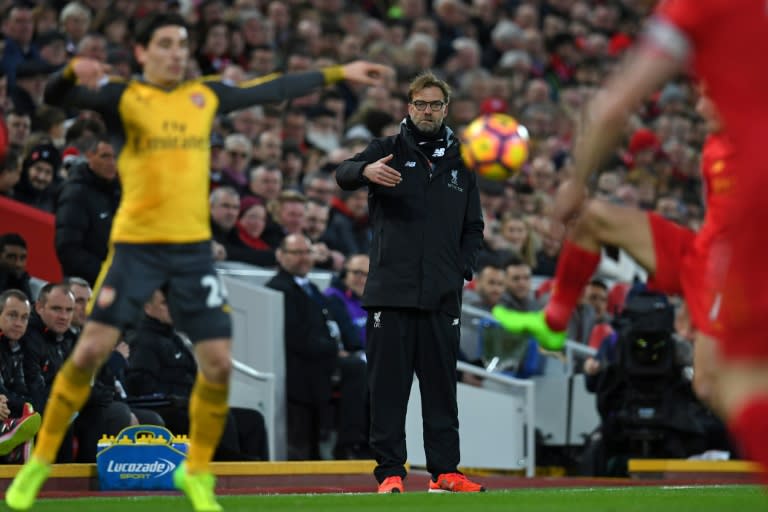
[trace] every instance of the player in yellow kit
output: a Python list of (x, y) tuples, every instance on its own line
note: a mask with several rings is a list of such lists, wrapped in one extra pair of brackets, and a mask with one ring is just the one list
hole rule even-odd
[(174, 473), (174, 484), (188, 496), (196, 512), (223, 510), (217, 502), (209, 463), (222, 433), (228, 408), (228, 388), (231, 366), (231, 326), (225, 297), (213, 267), (209, 218), (209, 142), (214, 116), (260, 103), (275, 102), (304, 95), (322, 86), (342, 79), (377, 86), (392, 70), (386, 66), (360, 61), (319, 71), (268, 77), (257, 83), (227, 86), (215, 77), (182, 81), (189, 56), (187, 29), (181, 16), (165, 13), (147, 20), (136, 35), (135, 55), (143, 70), (143, 77), (126, 81), (109, 81), (100, 62), (76, 57), (46, 87), (45, 100), (47, 104), (100, 111), (119, 149), (118, 166), (123, 195), (111, 232), (112, 250), (97, 282), (89, 318), (75, 348), (55, 379), (33, 456), (16, 476), (6, 494), (6, 503), (14, 510), (29, 510), (46, 479), (72, 415), (82, 407), (89, 396), (92, 378), (113, 349), (123, 328), (136, 317), (145, 301), (159, 288), (165, 291), (175, 324), (193, 339), (199, 371), (190, 400), (190, 445), (187, 460)]

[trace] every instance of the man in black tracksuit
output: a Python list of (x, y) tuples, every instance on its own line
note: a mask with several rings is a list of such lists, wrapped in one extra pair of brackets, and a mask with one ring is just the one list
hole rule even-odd
[(336, 173), (338, 183), (345, 191), (368, 185), (370, 218), (373, 233), (370, 251), (370, 269), (363, 300), (368, 316), (366, 341), (371, 399), (371, 445), (378, 463), (374, 473), (379, 483), (379, 492), (402, 492), (406, 457), (405, 428), (406, 407), (415, 370), (420, 382), (423, 408), (424, 441), (428, 471), (433, 475), (430, 491), (480, 491), (483, 487), (468, 480), (456, 470), (460, 460), (456, 392), (456, 365), (459, 347), (461, 295), (464, 279), (471, 279), (477, 253), (482, 243), (483, 222), (475, 175), (469, 172), (461, 160), (457, 137), (444, 124), (450, 92), (448, 85), (428, 72), (416, 78), (410, 85), (408, 114), (398, 135), (374, 140), (364, 151), (341, 164)]
[(120, 190), (113, 146), (107, 136), (90, 136), (84, 140), (86, 161), (72, 168), (70, 178), (62, 185), (56, 204), (56, 221), (55, 244), (57, 254), (64, 275), (70, 277), (76, 276), (85, 279), (93, 287), (101, 266), (108, 253), (109, 239), (112, 221), (120, 201)]

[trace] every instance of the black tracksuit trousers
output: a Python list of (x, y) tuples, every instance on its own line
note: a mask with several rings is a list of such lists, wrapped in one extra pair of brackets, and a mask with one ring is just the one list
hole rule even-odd
[(419, 380), (422, 404), (422, 415), (427, 469), (433, 476), (456, 471), (460, 460), (458, 412), (456, 397), (457, 363), (460, 327), (457, 319), (442, 312), (410, 309), (388, 309), (378, 310), (371, 308), (368, 314), (366, 337), (371, 413), (370, 444), (378, 464), (373, 473), (379, 482), (390, 476), (407, 476), (404, 465), (406, 461), (405, 418), (414, 372)]

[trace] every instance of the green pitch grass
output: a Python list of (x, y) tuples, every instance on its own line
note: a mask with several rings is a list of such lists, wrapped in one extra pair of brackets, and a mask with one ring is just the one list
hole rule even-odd
[[(354, 494), (283, 495), (223, 496), (219, 499), (227, 512), (252, 512), (265, 511), (274, 512), (304, 510), (315, 512), (388, 512), (418, 511), (461, 512), (476, 511), (480, 512), (513, 511), (538, 512), (634, 512), (737, 512), (768, 511), (768, 493), (755, 486), (698, 486), (694, 487), (654, 487), (535, 489), (496, 491), (479, 494), (443, 494), (409, 493), (397, 495)], [(140, 510), (170, 512), (191, 510), (182, 497), (158, 496), (159, 497), (61, 499), (41, 500), (34, 506), (35, 511), (127, 512)]]

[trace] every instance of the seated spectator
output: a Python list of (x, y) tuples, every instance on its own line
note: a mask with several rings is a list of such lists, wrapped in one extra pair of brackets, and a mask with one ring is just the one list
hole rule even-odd
[(0, 294), (0, 455), (7, 463), (20, 463), (28, 458), (32, 439), (40, 427), (41, 417), (34, 409), (41, 404), (43, 387), (42, 377), (24, 356), (20, 341), (27, 329), (31, 307), (28, 298), (19, 290), (10, 289)]
[(266, 204), (270, 201), (278, 198), (283, 186), (283, 177), (279, 166), (274, 162), (263, 162), (250, 170), (250, 181), (248, 185), (249, 193), (261, 199)]
[(215, 243), (220, 245), (220, 249), (224, 252), (222, 259), (229, 259), (227, 248), (230, 246), (237, 246), (241, 244), (235, 228), (240, 210), (240, 198), (237, 192), (234, 188), (227, 186), (222, 186), (214, 189), (210, 196), (210, 207), (212, 238)]
[(515, 254), (511, 254), (504, 263), (505, 273), (505, 290), (500, 302), (506, 307), (519, 311), (534, 311), (540, 309), (541, 305), (534, 297), (531, 285), (531, 277), (532, 273), (530, 265)]
[(505, 270), (502, 265), (489, 258), (484, 264), (480, 265), (475, 280), (474, 290), (466, 288), (463, 292), (463, 303), (483, 310), (490, 311), (495, 305), (499, 303), (505, 291)]
[(612, 317), (608, 311), (608, 288), (605, 282), (599, 279), (593, 279), (585, 289), (584, 301), (589, 304), (594, 312), (594, 316), (593, 325), (589, 337), (588, 343), (590, 347), (598, 349), (603, 339), (613, 333), (613, 329), (611, 326)]
[(21, 153), (15, 147), (9, 147), (0, 166), (0, 197), (14, 198), (14, 188), (19, 181), (21, 176)]
[(224, 141), (225, 157), (226, 163), (224, 167), (221, 185), (232, 187), (240, 194), (247, 192), (248, 178), (247, 171), (251, 161), (253, 149), (251, 141), (242, 134), (236, 133), (227, 136)]
[(306, 206), (306, 219), (304, 230), (304, 234), (308, 236), (312, 243), (314, 266), (321, 269), (341, 270), (344, 264), (345, 259), (344, 255), (337, 251), (329, 249), (325, 241), (325, 237), (327, 230), (330, 209), (328, 205), (316, 199), (308, 199)]
[(362, 348), (353, 325), (341, 317), (333, 317), (327, 299), (307, 277), (313, 263), (311, 255), (311, 242), (303, 234), (290, 234), (283, 239), (277, 252), (279, 272), (265, 284), (268, 287), (282, 292), (284, 297), (284, 326), (286, 361), (286, 383), (288, 403), (288, 431), (289, 459), (300, 460), (319, 457), (319, 444), (330, 437), (333, 426), (331, 398), (335, 375), (339, 376), (340, 393), (337, 431), (336, 456), (342, 458), (366, 457), (368, 433), (366, 415), (366, 364), (361, 358), (349, 354)]
[(0, 236), (0, 292), (10, 289), (19, 289), (28, 297), (32, 297), (30, 285), (30, 276), (26, 270), (27, 260), (28, 254), (26, 242), (22, 236), (16, 233), (6, 233)]
[[(74, 435), (78, 438), (79, 450), (76, 458), (79, 463), (95, 462), (98, 442), (102, 435), (116, 435), (126, 426), (139, 424), (164, 425), (162, 418), (154, 411), (132, 408), (126, 403), (127, 397), (125, 390), (125, 372), (130, 351), (128, 346), (124, 341), (120, 341), (107, 362), (96, 376), (90, 396), (74, 422)], [(75, 304), (70, 329), (76, 334), (80, 333), (84, 325), (86, 317), (85, 307), (92, 294), (89, 283), (81, 278), (74, 277), (67, 280), (67, 284), (75, 299)]]
[[(144, 315), (137, 328), (128, 338), (131, 349), (127, 374), (127, 391), (133, 403), (140, 403), (161, 415), (167, 427), (175, 434), (189, 434), (188, 404), (198, 370), (194, 354), (190, 349), (191, 343), (174, 328), (164, 294), (157, 290), (144, 307)], [(267, 460), (266, 428), (262, 415), (256, 410), (231, 407), (220, 443), (215, 456), (215, 460)]]
[(241, 243), (239, 246), (232, 243), (225, 246), (229, 260), (241, 261), (255, 265), (267, 267), (272, 267), (276, 266), (275, 250), (271, 247), (261, 238), (267, 223), (267, 215), (266, 208), (261, 200), (252, 196), (247, 196), (241, 200), (240, 213), (236, 226), (238, 238)]
[(14, 189), (14, 199), (39, 209), (49, 212), (54, 212), (55, 191), (57, 186), (56, 178), (61, 162), (58, 150), (50, 144), (44, 144), (31, 147), (23, 162), (21, 179)]
[(267, 204), (268, 212), (270, 216), (271, 220), (268, 224), (262, 237), (270, 246), (277, 248), (286, 235), (293, 234), (302, 233), (306, 222), (306, 197), (296, 191), (290, 190), (283, 190), (276, 199)]
[(362, 306), (362, 298), (368, 274), (370, 261), (368, 254), (356, 254), (349, 257), (342, 272), (334, 278), (330, 286), (324, 292), (332, 306), (332, 312), (337, 311), (339, 307), (343, 308), (356, 328), (361, 347), (365, 346), (366, 334), (367, 312)]
[(55, 239), (56, 251), (64, 276), (80, 276), (93, 286), (98, 276), (102, 263), (107, 255), (112, 221), (120, 201), (120, 188), (113, 146), (106, 136), (87, 137), (83, 144), (86, 161), (74, 166), (70, 171), (70, 177), (62, 186), (59, 193), (56, 208), (56, 230)]
[(302, 181), (302, 190), (305, 196), (310, 200), (316, 200), (328, 206), (329, 206), (337, 187), (331, 175), (320, 171), (316, 171), (305, 175)]
[(549, 221), (545, 221), (539, 230), (541, 238), (541, 246), (536, 253), (536, 265), (533, 270), (534, 275), (548, 277), (554, 277), (561, 248), (561, 240), (551, 235)]
[[(42, 376), (43, 382), (43, 398), (40, 411), (44, 415), (44, 405), (47, 401), (55, 377), (73, 348), (77, 336), (70, 330), (74, 307), (74, 298), (67, 285), (49, 283), (41, 289), (29, 322), (29, 326), (21, 342), (24, 355)], [(71, 462), (73, 457), (72, 450), (72, 442), (65, 440), (57, 457), (57, 462)]]
[(367, 253), (370, 245), (371, 234), (368, 219), (368, 189), (364, 187), (353, 191), (339, 191), (332, 201), (332, 211), (326, 235), (327, 245), (332, 249), (337, 250), (345, 255), (363, 253)]

